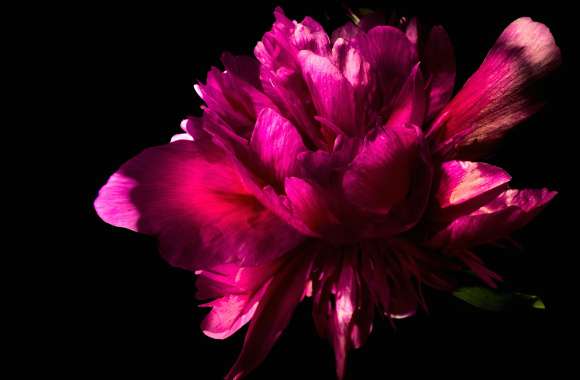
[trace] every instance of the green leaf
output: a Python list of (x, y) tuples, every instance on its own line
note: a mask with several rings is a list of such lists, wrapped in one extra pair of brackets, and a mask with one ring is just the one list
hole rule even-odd
[(538, 296), (515, 292), (513, 293), (496, 291), (485, 287), (474, 287), (463, 287), (456, 290), (452, 295), (476, 307), (490, 311), (501, 311), (507, 309), (511, 309), (522, 306), (545, 310), (545, 304)]

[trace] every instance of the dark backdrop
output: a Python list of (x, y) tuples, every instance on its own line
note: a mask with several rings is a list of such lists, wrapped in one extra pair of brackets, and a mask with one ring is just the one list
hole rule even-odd
[[(195, 306), (193, 274), (170, 267), (158, 257), (154, 239), (110, 226), (99, 220), (91, 206), (99, 188), (120, 165), (146, 147), (166, 143), (179, 129), (179, 121), (189, 114), (199, 115), (200, 102), (192, 89), (194, 81), (203, 80), (211, 65), (218, 65), (221, 51), (251, 54), (254, 45), (272, 25), (274, 5), (281, 4), (292, 19), (311, 15), (331, 29), (348, 21), (339, 1), (229, 2), (218, 0), (176, 7), (162, 3), (127, 6), (99, 3), (67, 8), (56, 28), (60, 36), (67, 40), (67, 58), (60, 68), (72, 81), (70, 108), (79, 124), (74, 136), (76, 150), (72, 164), (83, 165), (74, 177), (76, 197), (67, 201), (79, 206), (80, 230), (74, 234), (72, 276), (66, 287), (69, 313), (60, 320), (73, 338), (67, 343), (68, 351), (54, 361), (82, 379), (91, 374), (134, 377), (155, 374), (152, 378), (219, 379), (228, 371), (241, 347), (245, 328), (224, 342), (203, 336), (198, 326), (206, 311)], [(568, 115), (572, 104), (566, 90), (572, 54), (573, 34), (568, 16), (571, 11), (547, 2), (536, 6), (464, 2), (455, 6), (422, 6), (410, 4), (395, 7), (385, 2), (350, 2), (354, 5), (389, 10), (396, 8), (399, 15), (421, 15), (424, 20), (444, 24), (454, 44), (458, 69), (457, 81), (460, 85), (477, 67), (505, 26), (519, 16), (530, 16), (549, 25), (568, 65), (546, 90), (549, 106), (512, 132), (489, 161), (511, 172), (516, 187), (549, 187), (561, 191), (559, 196), (535, 222), (515, 236), (525, 249), (520, 255), (504, 248), (485, 252), (492, 268), (505, 275), (513, 285), (544, 297), (547, 312), (532, 310), (495, 314), (476, 310), (434, 293), (429, 301), (430, 311), (397, 323), (394, 331), (385, 320), (377, 320), (374, 331), (364, 348), (351, 352), (350, 369), (353, 379), (383, 379), (417, 375), (466, 377), (481, 373), (501, 377), (518, 372), (529, 376), (545, 370), (555, 376), (558, 367), (549, 355), (565, 336), (558, 335), (553, 317), (559, 290), (557, 268), (567, 265), (571, 251), (562, 247), (563, 231), (573, 194), (567, 176), (571, 151), (563, 145), (573, 124)], [(300, 304), (293, 319), (264, 363), (248, 379), (310, 378), (334, 379), (334, 360), (330, 345), (316, 335), (310, 316), (310, 302)]]

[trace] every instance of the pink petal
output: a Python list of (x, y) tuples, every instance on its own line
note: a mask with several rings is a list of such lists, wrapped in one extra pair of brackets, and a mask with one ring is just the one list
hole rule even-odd
[(431, 239), (430, 244), (435, 247), (456, 248), (468, 247), (473, 245), (492, 242), (508, 235), (528, 223), (552, 200), (557, 193), (546, 189), (537, 190), (533, 189), (515, 190), (510, 189), (505, 191), (484, 206), (464, 216), (457, 218), (439, 232)]
[(252, 294), (230, 294), (211, 302), (200, 306), (208, 307), (212, 307), (212, 309), (202, 322), (201, 327), (204, 334), (213, 339), (224, 339), (228, 338), (248, 322), (252, 318), (267, 287), (267, 284), (257, 292)]
[(251, 147), (258, 156), (260, 161), (264, 165), (277, 181), (283, 183), (285, 178), (291, 176), (298, 174), (299, 167), (298, 165), (297, 156), (306, 150), (300, 135), (294, 126), (287, 120), (271, 109), (265, 109), (259, 114), (250, 142)]
[(327, 232), (331, 226), (339, 224), (337, 216), (333, 214), (330, 202), (330, 198), (321, 187), (309, 181), (294, 177), (288, 177), (285, 182), (285, 190), (290, 206), (292, 213), (305, 223), (311, 230), (320, 233)]
[(190, 270), (214, 265), (223, 262), (233, 262), (250, 264), (272, 259), (285, 253), (299, 243), (302, 237), (260, 204), (243, 186), (236, 171), (228, 162), (221, 150), (206, 140), (192, 141), (179, 141), (166, 145), (147, 149), (126, 163), (114, 174), (100, 191), (95, 203), (95, 209), (102, 219), (110, 224), (159, 237), (161, 255), (174, 266)]
[(422, 137), (420, 132), (417, 128), (404, 125), (400, 125), (392, 128), (380, 128), (370, 138), (366, 139), (364, 145), (351, 164), (350, 168), (345, 172), (342, 183), (343, 190), (348, 200), (353, 204), (365, 210), (380, 213), (387, 213), (392, 206), (404, 199), (408, 192), (411, 181), (411, 169), (417, 156)]
[(241, 353), (232, 368), (226, 376), (226, 380), (240, 380), (260, 364), (264, 359), (273, 345), (289, 322), (295, 307), (304, 295), (310, 274), (315, 246), (303, 247), (303, 251), (295, 251), (272, 279), (256, 310), (249, 326)]
[(431, 29), (423, 50), (423, 62), (430, 86), (427, 119), (430, 120), (435, 117), (448, 102), (452, 95), (455, 81), (455, 61), (453, 47), (448, 35), (442, 26), (436, 26)]
[(211, 111), (217, 115), (225, 124), (229, 128), (242, 137), (248, 137), (255, 123), (258, 113), (265, 108), (275, 108), (275, 106), (267, 96), (247, 82), (241, 79), (229, 72), (221, 72), (214, 67), (207, 75), (207, 80), (205, 85), (200, 84), (196, 85), (196, 89)]
[(356, 123), (356, 108), (353, 88), (335, 65), (327, 58), (315, 54), (309, 51), (300, 51), (298, 58), (306, 82), (310, 91), (314, 104), (319, 116), (330, 121), (348, 135), (354, 135), (358, 127)]
[(458, 205), (498, 188), (501, 190), (511, 179), (508, 173), (498, 167), (483, 163), (464, 161), (449, 161), (442, 164), (440, 170), (437, 188), (435, 190), (435, 196), (439, 207), (444, 208)]
[(347, 353), (350, 348), (359, 348), (364, 342), (370, 333), (374, 314), (374, 306), (359, 274), (358, 260), (356, 250), (345, 248), (339, 252), (330, 251), (320, 259), (317, 270), (313, 273), (317, 275), (313, 280), (313, 294), (314, 298), (313, 313), (317, 329), (321, 336), (329, 337), (333, 345), (335, 355), (337, 376), (340, 380), (344, 376)]
[(367, 37), (364, 41), (364, 54), (366, 58), (370, 63), (379, 85), (380, 95), (375, 99), (379, 102), (377, 105), (379, 109), (388, 109), (413, 67), (417, 61), (416, 49), (406, 36), (404, 32), (394, 27), (388, 26), (376, 26), (367, 33)]
[(479, 156), (492, 146), (512, 127), (536, 112), (541, 107), (541, 102), (534, 90), (540, 80), (552, 72), (560, 64), (560, 51), (547, 27), (528, 18), (520, 18), (510, 24), (500, 36), (480, 67), (465, 84), (460, 91), (445, 108), (437, 119), (429, 132), (435, 152), (442, 157), (453, 157), (470, 158)]
[(351, 85), (356, 92), (363, 89), (368, 85), (370, 78), (370, 67), (361, 54), (360, 49), (355, 46), (348, 41), (342, 38), (337, 38), (333, 45), (332, 52), (332, 61)]
[(425, 84), (418, 63), (412, 70), (393, 104), (393, 109), (385, 127), (388, 128), (394, 126), (403, 125), (407, 124), (421, 126), (425, 117), (426, 103), (424, 88)]

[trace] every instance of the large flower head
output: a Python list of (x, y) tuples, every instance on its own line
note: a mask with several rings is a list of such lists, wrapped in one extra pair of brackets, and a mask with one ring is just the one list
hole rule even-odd
[(391, 319), (411, 316), (422, 303), (421, 285), (453, 291), (453, 272), (468, 269), (491, 287), (500, 277), (487, 269), (471, 248), (505, 237), (531, 220), (556, 194), (546, 189), (510, 189), (510, 177), (503, 169), (477, 161), (512, 127), (538, 110), (542, 103), (533, 87), (559, 64), (559, 51), (547, 27), (528, 18), (519, 18), (505, 29), (479, 68), (452, 99), (455, 68), (452, 44), (441, 26), (419, 34), (415, 20), (398, 26), (378, 25), (374, 17), (337, 29), (330, 37), (317, 22), (307, 16), (302, 22), (291, 21), (277, 8), (273, 27), (256, 46), (253, 57), (222, 55), (225, 70), (213, 68), (195, 90), (205, 103), (202, 117), (190, 117), (181, 124), (184, 133), (174, 136), (169, 144), (147, 149), (123, 165), (101, 190), (94, 206), (103, 221), (158, 237), (161, 254), (173, 265), (197, 273), (198, 298), (208, 300), (203, 306), (212, 307), (202, 325), (205, 335), (223, 340), (249, 322), (244, 348), (226, 378), (239, 380), (262, 361), (290, 319), (296, 304), (305, 297), (313, 297), (313, 318), (320, 334), (330, 339), (335, 351), (338, 378), (343, 376), (347, 351), (364, 343), (377, 313)]

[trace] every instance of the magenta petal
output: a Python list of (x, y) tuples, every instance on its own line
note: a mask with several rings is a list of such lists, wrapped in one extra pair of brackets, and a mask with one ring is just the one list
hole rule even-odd
[(314, 104), (319, 116), (330, 121), (348, 135), (353, 135), (357, 131), (356, 116), (356, 107), (353, 88), (349, 82), (340, 71), (328, 58), (317, 55), (309, 51), (301, 51), (298, 56), (303, 75), (310, 91)]
[(298, 174), (299, 164), (297, 159), (298, 155), (306, 150), (300, 135), (294, 126), (287, 120), (271, 109), (265, 109), (259, 114), (250, 142), (251, 147), (258, 156), (261, 162), (278, 182), (283, 183), (285, 178), (291, 176)]
[(355, 90), (355, 93), (364, 89), (368, 85), (370, 78), (369, 66), (361, 54), (360, 50), (348, 41), (342, 38), (338, 38), (333, 44), (332, 53), (332, 61)]
[(429, 97), (427, 119), (430, 120), (435, 117), (438, 113), (448, 102), (452, 95), (455, 81), (455, 71), (456, 71), (453, 47), (449, 38), (444, 28), (440, 26), (434, 26), (430, 32), (425, 44), (423, 51), (423, 62), (429, 84)]
[(370, 63), (379, 83), (380, 95), (380, 104), (378, 104), (379, 109), (384, 108), (389, 108), (391, 104), (417, 60), (416, 49), (406, 36), (404, 32), (394, 27), (386, 26), (377, 26), (370, 30), (364, 43), (364, 54), (366, 58)]
[(407, 124), (421, 126), (424, 120), (426, 107), (426, 102), (424, 90), (425, 85), (418, 63), (412, 70), (393, 104), (393, 109), (386, 124), (386, 128)]
[(540, 80), (552, 72), (560, 64), (560, 52), (547, 26), (527, 18), (520, 18), (510, 24), (500, 36), (480, 67), (436, 119), (429, 133), (435, 151), (438, 155), (448, 158), (452, 157), (465, 159), (479, 156), (491, 147), (512, 127), (537, 111), (542, 104), (534, 88)]
[(258, 113), (265, 108), (275, 108), (275, 106), (267, 96), (244, 80), (229, 72), (221, 72), (214, 67), (207, 75), (207, 80), (205, 85), (201, 84), (196, 85), (196, 89), (200, 96), (205, 102), (212, 113), (216, 114), (226, 125), (239, 135), (247, 138), (251, 132), (256, 120)]
[(272, 279), (254, 314), (249, 326), (240, 355), (227, 375), (225, 380), (240, 380), (260, 364), (264, 359), (290, 320), (296, 306), (305, 294), (305, 290), (310, 274), (315, 246), (302, 247), (303, 251), (297, 250), (290, 255), (288, 261), (283, 264), (280, 270)]
[(509, 174), (499, 167), (483, 163), (463, 161), (448, 161), (441, 165), (437, 187), (435, 190), (435, 197), (440, 208), (444, 208), (452, 206), (456, 206), (495, 189), (500, 188), (511, 180)]
[(258, 306), (260, 300), (266, 288), (267, 284), (259, 291), (252, 294), (229, 294), (221, 298), (200, 306), (207, 307), (212, 307), (212, 309), (202, 322), (201, 327), (204, 334), (214, 339), (224, 339), (228, 338), (248, 322), (253, 316)]
[(412, 174), (411, 169), (416, 158), (421, 140), (421, 132), (415, 127), (403, 125), (390, 128), (379, 128), (371, 138), (367, 139), (359, 152), (344, 175), (342, 183), (343, 190), (348, 200), (353, 204), (365, 210), (380, 213), (387, 213), (393, 205), (404, 199), (408, 192)]
[(161, 255), (173, 265), (190, 270), (207, 267), (224, 262), (233, 262), (250, 264), (272, 259), (285, 253), (302, 240), (298, 233), (275, 216), (246, 191), (237, 173), (229, 164), (221, 150), (206, 140), (196, 141), (179, 141), (166, 145), (147, 149), (126, 163), (114, 174), (100, 191), (95, 203), (95, 209), (103, 220), (113, 225), (159, 237)]
[(362, 273), (358, 263), (356, 250), (345, 248), (337, 252), (331, 251), (325, 252), (324, 256), (320, 257), (313, 281), (313, 315), (318, 332), (321, 336), (329, 338), (333, 345), (335, 356), (337, 378), (343, 379), (348, 350), (352, 348), (359, 348), (367, 338), (371, 331), (374, 312), (374, 305), (364, 284), (366, 279), (361, 278)]
[(557, 193), (546, 189), (537, 190), (533, 189), (516, 190), (510, 189), (502, 193), (490, 202), (467, 215), (457, 218), (439, 232), (431, 239), (430, 244), (435, 247), (448, 248), (462, 248), (484, 243), (489, 243), (506, 236), (528, 223), (552, 200)]
[(337, 225), (339, 221), (332, 211), (329, 196), (321, 187), (316, 184), (306, 180), (294, 177), (286, 178), (285, 185), (285, 189), (292, 213), (306, 224), (312, 231), (321, 232), (326, 232), (329, 227), (333, 225)]

